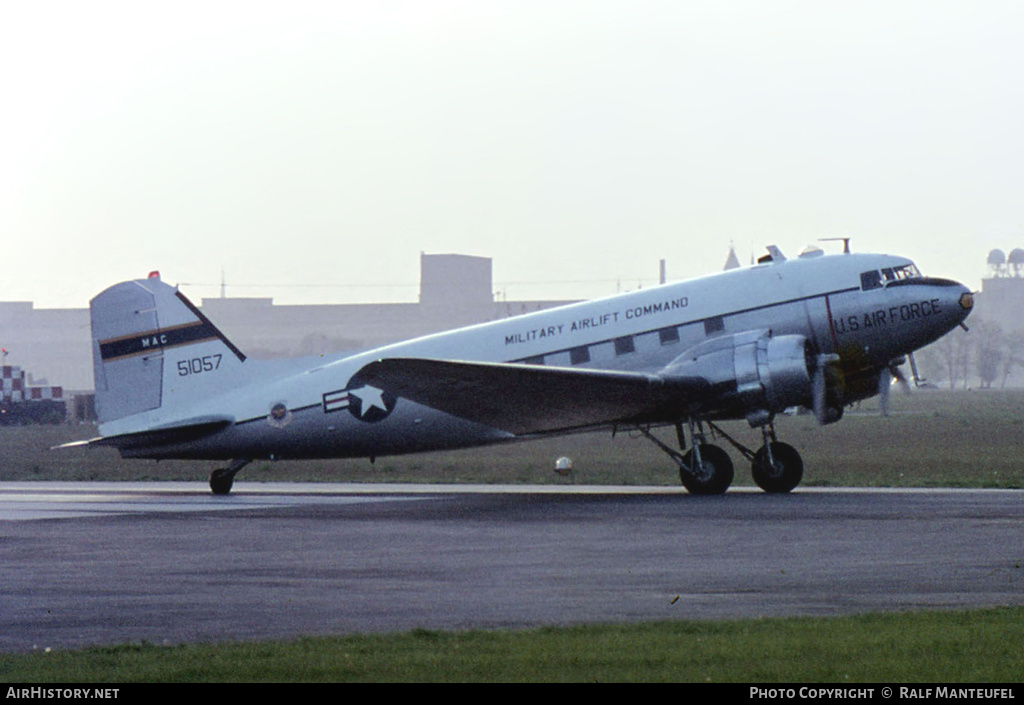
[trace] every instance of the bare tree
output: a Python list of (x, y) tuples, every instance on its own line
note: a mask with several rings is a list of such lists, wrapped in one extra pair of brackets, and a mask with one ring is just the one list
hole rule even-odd
[(987, 321), (981, 321), (972, 326), (969, 346), (973, 349), (977, 373), (981, 384), (981, 388), (991, 388), (993, 383), (998, 379), (1004, 366), (1004, 361), (1008, 356), (1006, 340), (1006, 336), (999, 324)]
[(1015, 367), (1024, 367), (1024, 331), (1017, 331), (1017, 332), (1005, 335), (1004, 340), (1006, 354), (1003, 358), (1001, 388), (1005, 388), (1009, 377)]
[(967, 388), (967, 377), (972, 343), (966, 332), (959, 328), (952, 331), (925, 349), (944, 368), (944, 377), (949, 383), (949, 389), (955, 389), (958, 383), (962, 383), (962, 387)]

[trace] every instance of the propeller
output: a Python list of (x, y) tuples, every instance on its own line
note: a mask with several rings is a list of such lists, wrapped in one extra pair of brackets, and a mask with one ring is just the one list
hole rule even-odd
[[(882, 416), (888, 416), (890, 393), (893, 381), (897, 381), (905, 392), (910, 392), (910, 384), (900, 368), (908, 359), (901, 357), (890, 360), (887, 366), (879, 370), (878, 383), (878, 389), (880, 405)], [(910, 353), (911, 366), (916, 387), (921, 381), (917, 373), (916, 362)]]
[(889, 410), (889, 399), (893, 376), (892, 371), (890, 367), (885, 367), (880, 370), (878, 374), (878, 391), (881, 414), (884, 417), (888, 416)]

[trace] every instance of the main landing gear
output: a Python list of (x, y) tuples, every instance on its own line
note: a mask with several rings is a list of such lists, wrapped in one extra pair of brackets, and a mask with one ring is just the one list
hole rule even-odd
[[(777, 441), (773, 426), (770, 422), (762, 427), (764, 441), (762, 447), (755, 452), (743, 446), (713, 423), (690, 420), (689, 424), (692, 448), (685, 453), (675, 450), (656, 437), (646, 428), (639, 429), (644, 435), (675, 461), (679, 468), (681, 482), (688, 491), (694, 494), (721, 494), (727, 491), (734, 477), (733, 463), (728, 454), (718, 446), (706, 442), (704, 427), (705, 422), (714, 435), (723, 437), (751, 462), (752, 476), (756, 484), (768, 493), (787, 493), (800, 484), (803, 474), (803, 462), (798, 452), (790, 445)], [(687, 448), (681, 421), (675, 425), (680, 450)]]
[(210, 485), (212, 492), (216, 495), (225, 495), (229, 494), (232, 488), (235, 475), (252, 461), (248, 459), (241, 458), (233, 460), (228, 467), (214, 470), (210, 477)]

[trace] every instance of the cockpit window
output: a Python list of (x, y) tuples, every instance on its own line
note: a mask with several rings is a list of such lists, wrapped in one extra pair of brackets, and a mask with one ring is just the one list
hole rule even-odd
[(865, 291), (883, 287), (880, 272), (876, 270), (872, 270), (870, 271), (864, 272), (860, 275), (861, 281), (861, 288)]
[(917, 278), (922, 276), (914, 264), (910, 263), (893, 269), (894, 277), (895, 280), (902, 280), (910, 278)]
[(882, 287), (891, 282), (900, 281), (907, 279), (921, 277), (920, 273), (914, 264), (910, 263), (898, 267), (886, 268), (864, 272), (860, 275), (861, 281), (861, 288), (865, 291)]

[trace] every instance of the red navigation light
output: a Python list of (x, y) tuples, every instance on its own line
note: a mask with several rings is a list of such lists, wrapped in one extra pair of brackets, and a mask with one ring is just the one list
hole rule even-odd
[(160, 272), (157, 270), (153, 270), (148, 274), (148, 278), (153, 279), (159, 279), (160, 277)]

